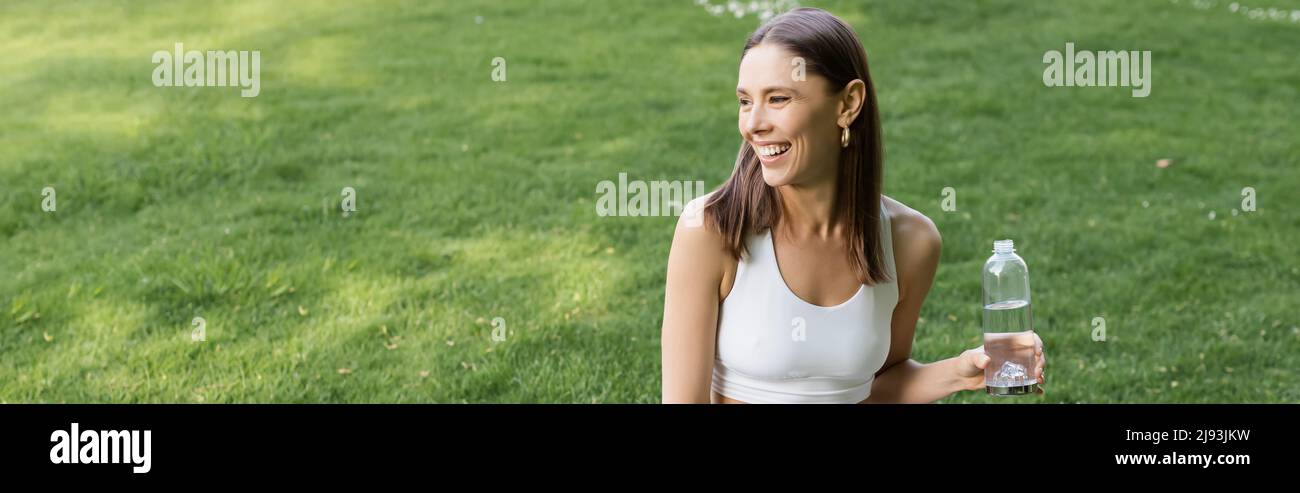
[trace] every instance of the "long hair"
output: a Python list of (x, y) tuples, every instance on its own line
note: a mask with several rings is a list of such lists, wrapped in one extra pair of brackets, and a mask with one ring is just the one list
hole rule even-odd
[[(819, 9), (799, 8), (775, 17), (756, 30), (747, 40), (741, 58), (752, 48), (764, 42), (776, 44), (803, 58), (806, 72), (818, 74), (827, 79), (833, 92), (840, 90), (856, 78), (865, 83), (866, 97), (863, 109), (850, 125), (850, 143), (841, 152), (838, 164), (836, 199), (832, 217), (846, 226), (845, 245), (856, 274), (863, 283), (870, 285), (889, 280), (881, 244), (881, 189), (883, 162), (880, 118), (874, 86), (868, 70), (867, 59), (861, 43), (852, 29), (832, 14)], [(731, 176), (713, 195), (705, 209), (706, 221), (724, 236), (731, 255), (738, 259), (747, 254), (745, 240), (748, 236), (774, 227), (782, 213), (777, 191), (763, 180), (761, 166), (755, 151), (748, 142), (742, 141)]]

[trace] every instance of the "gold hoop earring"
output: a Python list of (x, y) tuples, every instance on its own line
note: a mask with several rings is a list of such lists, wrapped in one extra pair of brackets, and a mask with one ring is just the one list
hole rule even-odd
[(841, 143), (842, 147), (847, 148), (849, 144), (850, 138), (850, 131), (848, 127), (844, 127), (842, 131), (841, 138)]

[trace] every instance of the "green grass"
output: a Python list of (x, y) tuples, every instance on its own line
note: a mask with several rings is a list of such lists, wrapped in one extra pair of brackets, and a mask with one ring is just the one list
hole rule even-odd
[[(737, 143), (732, 92), (739, 49), (757, 19), (709, 15), (692, 2), (385, 2), (365, 7), (345, 2), (261, 2), (216, 8), (209, 2), (5, 2), (0, 11), (0, 402), (657, 402), (664, 270), (675, 218), (596, 218), (594, 188), (600, 180), (703, 180), (712, 188), (729, 175)], [(933, 362), (979, 344), (980, 268), (994, 239), (1012, 237), (1031, 267), (1037, 328), (1045, 341), (1049, 365), (1047, 402), (1298, 402), (1300, 357), (1297, 187), (1300, 134), (1295, 121), (1300, 75), (1294, 56), (1300, 26), (1168, 2), (952, 2), (814, 2), (853, 23), (869, 52), (887, 138), (886, 193), (932, 217), (946, 240), (942, 263), (918, 325), (913, 358)], [(1127, 88), (1044, 88), (1041, 54), (1069, 42), (1084, 50), (1152, 50), (1154, 73), (1151, 97), (1132, 99)], [(154, 88), (150, 55), (178, 42), (190, 49), (262, 50), (261, 95), (247, 100), (230, 88)], [(338, 208), (342, 187), (357, 189), (359, 213), (344, 218)], [(1257, 189), (1258, 211), (1232, 216), (1245, 186)], [(190, 343), (190, 320), (206, 318), (207, 342)], [(490, 59), (506, 58), (508, 82), (492, 83)], [(956, 188), (958, 211), (940, 210), (941, 189)], [(56, 188), (58, 211), (41, 211), (41, 189)], [(1105, 317), (1108, 341), (1091, 341), (1093, 317)], [(489, 339), (496, 316), (507, 323), (506, 342)], [(943, 402), (989, 402), (983, 394), (963, 392)]]

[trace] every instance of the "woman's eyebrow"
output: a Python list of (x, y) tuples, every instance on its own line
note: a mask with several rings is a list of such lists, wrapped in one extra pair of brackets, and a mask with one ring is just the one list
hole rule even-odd
[[(777, 91), (783, 91), (798, 94), (799, 92), (795, 88), (787, 86), (771, 86), (763, 88), (759, 94), (772, 92)], [(742, 87), (737, 87), (736, 92), (738, 94), (742, 94), (749, 95), (746, 89)]]

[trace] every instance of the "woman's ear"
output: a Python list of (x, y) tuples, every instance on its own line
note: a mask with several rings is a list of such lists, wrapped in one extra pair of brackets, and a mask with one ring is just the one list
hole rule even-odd
[(847, 127), (853, 122), (861, 111), (865, 102), (866, 96), (865, 83), (860, 79), (854, 79), (847, 84), (841, 91), (839, 95), (839, 116), (836, 124), (842, 128)]

